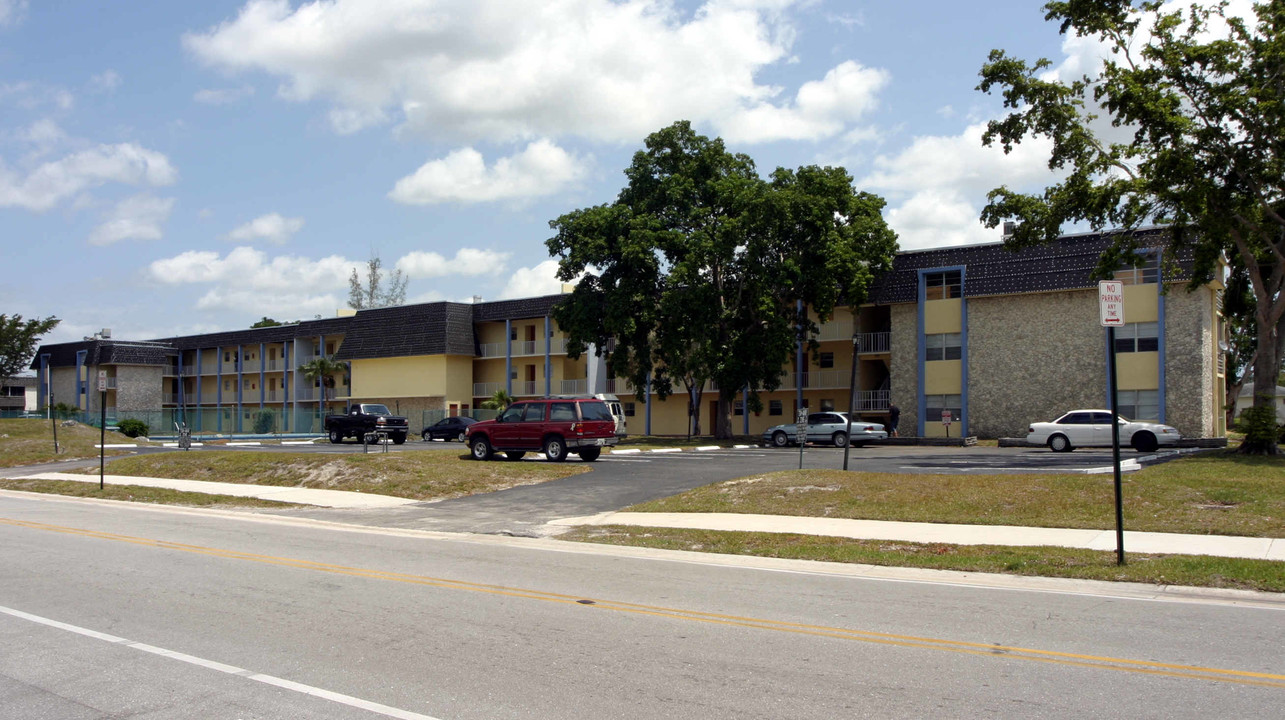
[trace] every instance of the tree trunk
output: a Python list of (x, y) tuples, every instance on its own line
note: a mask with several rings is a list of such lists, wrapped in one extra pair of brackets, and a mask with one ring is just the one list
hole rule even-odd
[(690, 427), (691, 427), (691, 435), (698, 436), (701, 434), (700, 412), (700, 403), (703, 395), (701, 385), (702, 384), (693, 384), (688, 386)]
[(720, 388), (718, 402), (718, 411), (716, 420), (717, 424), (715, 435), (715, 439), (728, 440), (732, 439), (733, 435), (731, 424), (732, 413), (732, 409), (735, 397), (735, 393), (729, 394), (724, 390)]
[(1251, 428), (1240, 448), (1240, 452), (1252, 454), (1277, 455), (1278, 451), (1276, 424), (1276, 388), (1281, 368), (1282, 352), (1285, 348), (1285, 335), (1282, 331), (1285, 316), (1272, 323), (1260, 304), (1260, 309), (1256, 316), (1259, 349), (1254, 360), (1254, 395), (1253, 402), (1254, 412), (1263, 418), (1264, 425), (1270, 417), (1270, 428), (1265, 427), (1256, 432)]

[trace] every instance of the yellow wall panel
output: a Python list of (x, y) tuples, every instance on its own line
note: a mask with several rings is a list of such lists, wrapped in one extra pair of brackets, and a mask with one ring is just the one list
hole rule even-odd
[(1159, 388), (1159, 361), (1157, 352), (1137, 352), (1133, 353), (1117, 353), (1116, 358), (1117, 380), (1117, 386), (1119, 390), (1155, 390)]
[(924, 393), (929, 395), (948, 394), (962, 394), (962, 360), (942, 360), (940, 361), (928, 361), (924, 363)]
[(1124, 309), (1125, 321), (1129, 323), (1148, 322), (1157, 322), (1159, 317), (1158, 292), (1158, 284), (1144, 284), (1140, 285), (1124, 285)]
[(446, 392), (447, 358), (442, 355), (352, 360), (352, 396), (356, 398), (370, 398), (444, 396)]
[(955, 333), (962, 332), (962, 299), (955, 298), (951, 299), (932, 300), (924, 302), (924, 334)]

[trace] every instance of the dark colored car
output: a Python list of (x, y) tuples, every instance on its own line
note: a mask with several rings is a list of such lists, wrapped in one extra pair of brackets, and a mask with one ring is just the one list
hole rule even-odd
[(466, 442), (468, 428), (477, 422), (475, 419), (463, 416), (445, 417), (422, 431), (422, 438), (426, 441), (438, 440)]
[(518, 460), (528, 452), (542, 451), (550, 461), (564, 461), (569, 453), (575, 453), (584, 461), (595, 461), (604, 447), (618, 444), (615, 419), (605, 401), (591, 397), (566, 396), (535, 399), (513, 403), (495, 419), (475, 423), (467, 429), (471, 456), (477, 460), (488, 460), (495, 451), (504, 452), (507, 459)]
[(396, 444), (401, 445), (406, 441), (408, 433), (408, 422), (405, 417), (393, 415), (385, 405), (373, 403), (353, 403), (343, 415), (326, 415), (323, 421), (323, 426), (329, 437), (330, 442), (338, 444), (348, 437), (355, 437), (360, 442), (375, 434), (383, 433)]

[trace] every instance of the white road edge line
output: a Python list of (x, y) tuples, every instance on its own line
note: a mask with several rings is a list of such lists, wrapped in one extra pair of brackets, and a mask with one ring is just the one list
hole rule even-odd
[(434, 717), (396, 708), (335, 692), (205, 659), (157, 647), (31, 614), (0, 605), (0, 613), (106, 642), (123, 645), (136, 650), (233, 675), (390, 717), (406, 720), (441, 720)]

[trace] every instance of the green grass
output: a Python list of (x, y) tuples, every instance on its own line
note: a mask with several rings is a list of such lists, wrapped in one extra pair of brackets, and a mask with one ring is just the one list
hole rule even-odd
[(1020, 547), (929, 544), (895, 541), (867, 540), (787, 534), (612, 526), (581, 527), (557, 537), (564, 540), (688, 551), (889, 566), (1127, 582), (1285, 592), (1285, 573), (1280, 562), (1203, 556), (1127, 554), (1127, 565), (1117, 567), (1115, 553), (1056, 547)]
[(540, 483), (589, 471), (588, 465), (579, 463), (507, 462), (501, 458), (487, 463), (470, 460), (459, 445), (451, 449), (409, 452), (333, 455), (329, 454), (234, 451), (175, 452), (122, 458), (111, 463), (106, 472), (115, 475), (183, 479), (366, 492), (422, 500), (443, 499), (496, 491), (520, 485)]
[[(1113, 476), (1072, 474), (947, 475), (865, 473), (830, 470), (780, 471), (713, 484), (676, 496), (634, 506), (629, 511), (649, 512), (744, 513), (918, 522), (1104, 529), (1115, 528)], [(1285, 458), (1249, 457), (1221, 451), (1168, 461), (1123, 476), (1124, 525), (1128, 530), (1262, 537), (1285, 537)]]
[[(60, 453), (54, 454), (54, 435), (50, 419), (0, 419), (0, 467), (13, 467), (72, 459), (98, 457), (99, 449), (94, 447), (100, 441), (100, 429), (80, 424), (68, 427), (58, 426), (57, 433)], [(135, 443), (135, 440), (114, 432), (106, 432), (106, 444), (125, 443)], [(106, 449), (105, 455), (109, 457), (124, 454), (121, 450)]]
[(96, 498), (149, 503), (182, 505), (196, 507), (298, 507), (298, 504), (232, 496), (178, 491), (170, 489), (127, 485), (106, 485), (101, 491), (97, 483), (25, 479), (0, 479), (0, 489), (62, 495), (66, 496)]

